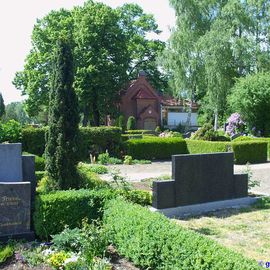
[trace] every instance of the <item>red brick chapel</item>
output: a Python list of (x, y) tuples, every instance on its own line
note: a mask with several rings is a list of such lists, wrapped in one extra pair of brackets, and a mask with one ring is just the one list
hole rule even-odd
[(138, 129), (154, 130), (156, 127), (161, 125), (161, 108), (160, 104), (161, 100), (160, 97), (147, 80), (144, 72), (140, 72), (138, 79), (130, 83), (125, 91), (123, 91), (121, 96), (120, 111), (125, 117), (126, 122), (130, 116), (134, 116), (136, 119), (137, 130)]

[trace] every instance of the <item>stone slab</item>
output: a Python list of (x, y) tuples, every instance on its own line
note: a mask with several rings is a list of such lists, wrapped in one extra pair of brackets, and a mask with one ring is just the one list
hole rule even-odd
[(234, 198), (233, 166), (234, 156), (233, 158), (233, 153), (214, 153), (212, 154), (180, 155), (176, 155), (172, 156), (172, 178), (175, 179), (176, 206), (181, 206), (200, 203), (230, 199)]
[(31, 186), (30, 182), (12, 182), (8, 183), (4, 182), (0, 182), (0, 237), (11, 235), (26, 233), (30, 233), (30, 220), (31, 198)]
[(22, 148), (20, 143), (15, 143), (17, 144), (0, 144), (0, 182), (20, 182), (23, 180), (22, 173)]
[(233, 208), (242, 208), (247, 207), (253, 204), (257, 201), (258, 198), (254, 197), (246, 197), (244, 198), (234, 199), (230, 200), (226, 200), (213, 202), (198, 204), (186, 206), (181, 206), (172, 208), (162, 209), (157, 209), (153, 207), (150, 208), (151, 211), (161, 213), (167, 217), (172, 218), (179, 218), (183, 217), (200, 215), (206, 213), (224, 209)]
[(171, 181), (153, 181), (153, 207), (159, 209), (175, 207), (175, 181), (173, 180)]

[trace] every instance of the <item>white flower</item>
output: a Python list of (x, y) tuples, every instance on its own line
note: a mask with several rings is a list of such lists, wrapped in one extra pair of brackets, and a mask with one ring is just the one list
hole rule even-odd
[(71, 257), (66, 259), (64, 263), (64, 265), (68, 265), (66, 264), (73, 262), (77, 262), (79, 258), (79, 256), (73, 254)]
[(54, 253), (54, 251), (50, 249), (46, 249), (41, 252), (45, 257), (46, 257)]

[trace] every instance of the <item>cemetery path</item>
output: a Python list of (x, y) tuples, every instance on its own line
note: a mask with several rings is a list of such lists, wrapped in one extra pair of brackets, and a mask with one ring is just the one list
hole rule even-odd
[[(132, 182), (140, 182), (145, 179), (162, 177), (163, 176), (171, 176), (171, 167), (172, 163), (169, 161), (156, 161), (151, 164), (147, 164), (141, 165), (143, 164), (129, 165), (110, 165), (109, 168), (112, 169), (117, 169), (120, 173), (127, 181)], [(250, 169), (252, 173), (252, 179), (260, 182), (260, 186), (252, 189), (251, 191), (258, 194), (270, 195), (270, 162), (266, 163), (260, 164), (255, 164), (249, 165)], [(235, 173), (245, 173), (247, 170), (247, 165), (235, 165), (234, 168)], [(104, 179), (108, 180), (110, 178), (107, 174)]]

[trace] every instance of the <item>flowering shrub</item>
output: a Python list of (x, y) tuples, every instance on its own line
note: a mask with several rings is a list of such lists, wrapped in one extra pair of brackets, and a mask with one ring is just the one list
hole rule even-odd
[(245, 123), (242, 119), (239, 113), (233, 113), (228, 119), (227, 121), (228, 125), (226, 127), (226, 133), (230, 135), (231, 136), (233, 136), (238, 133), (242, 133), (243, 132), (245, 127)]

